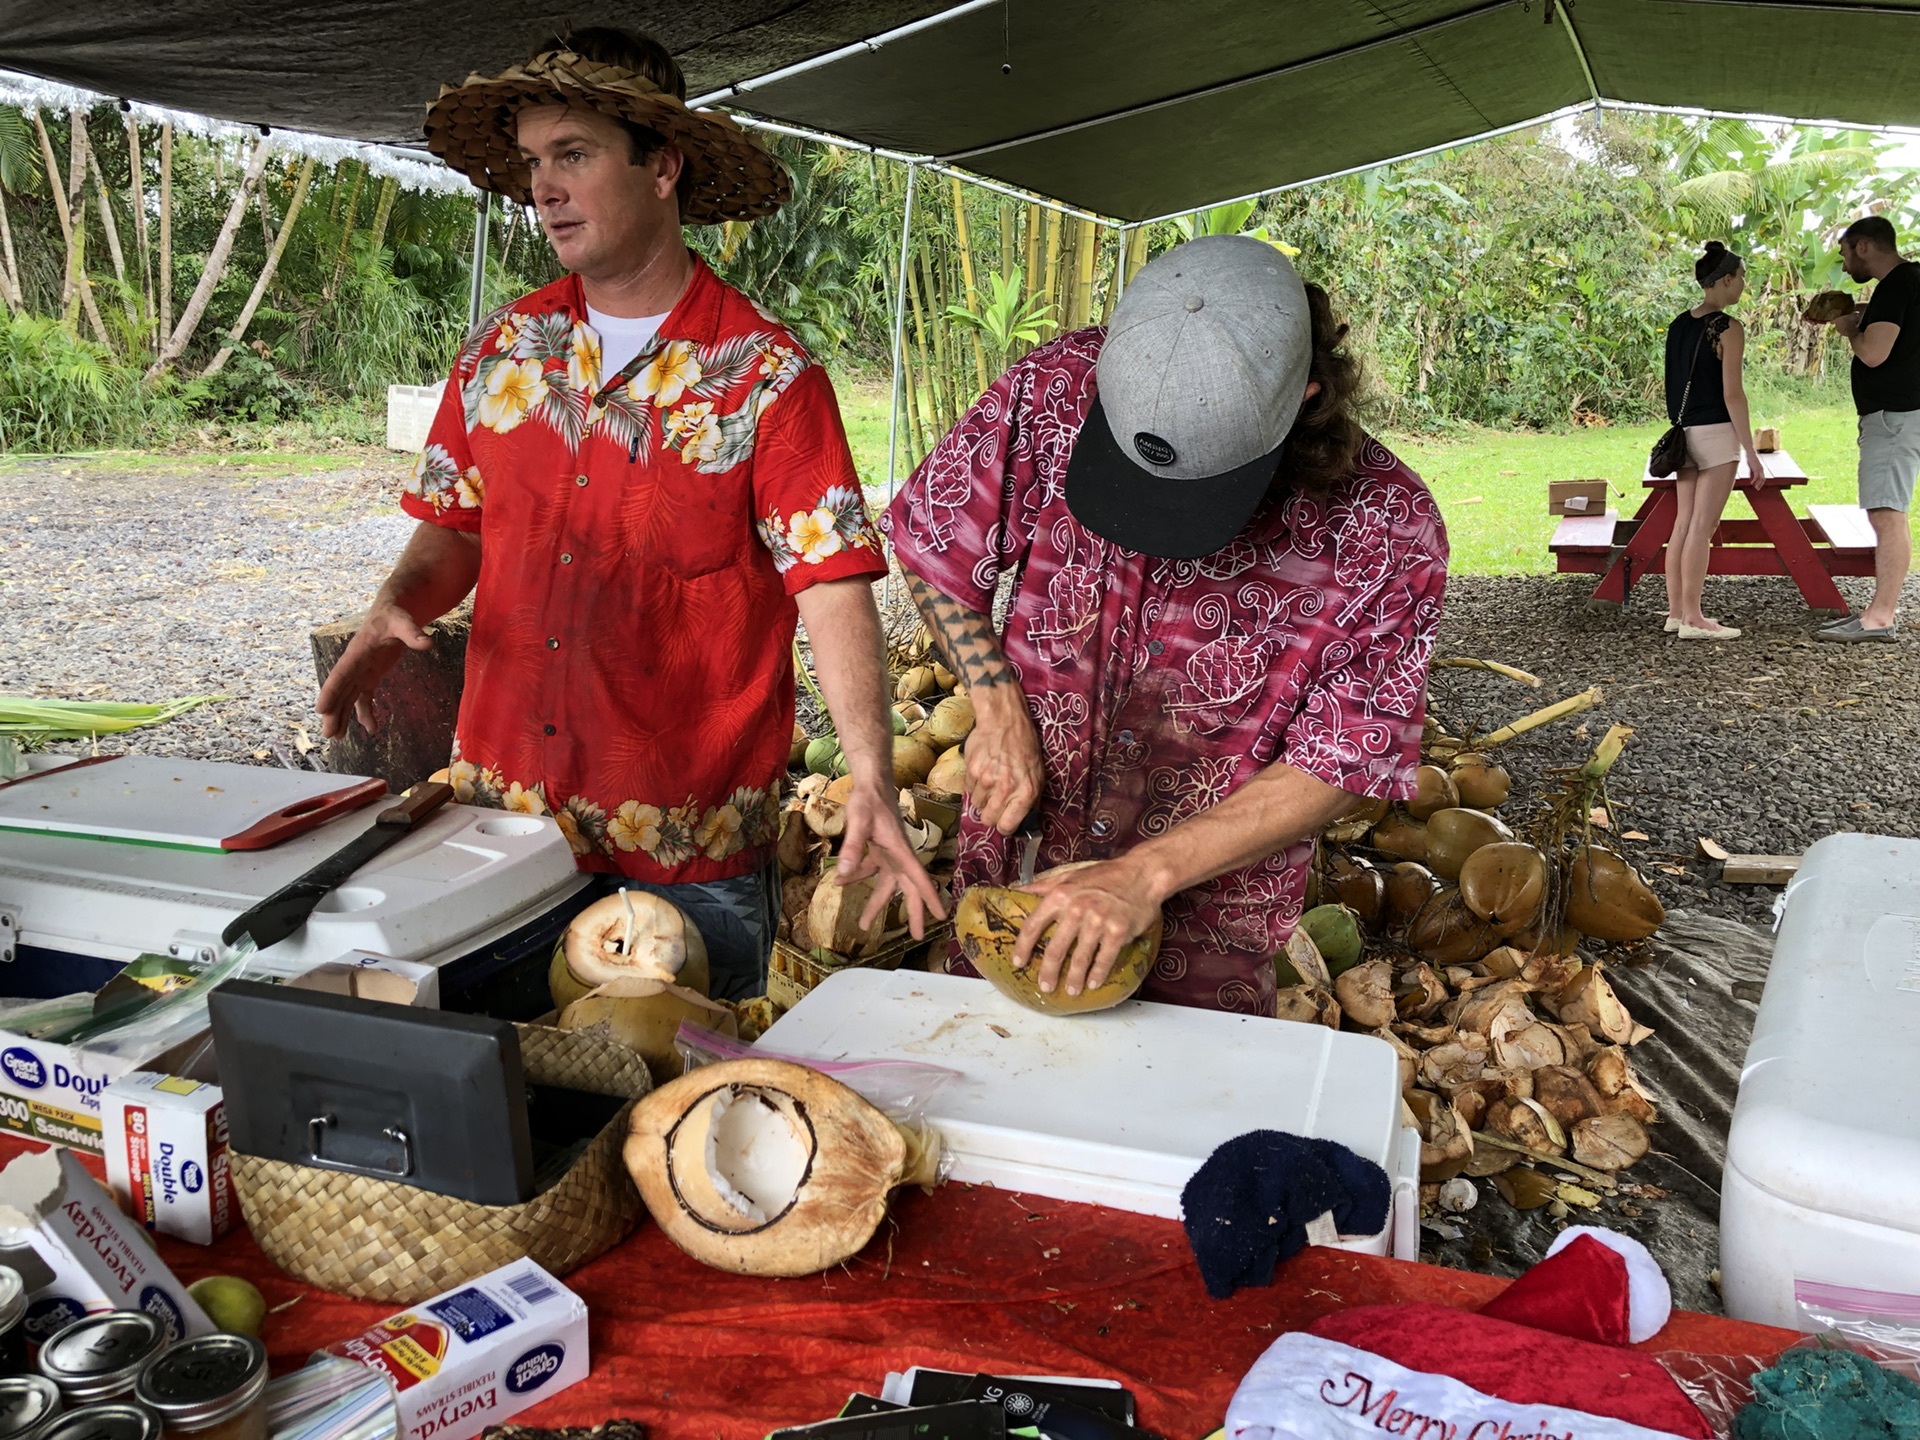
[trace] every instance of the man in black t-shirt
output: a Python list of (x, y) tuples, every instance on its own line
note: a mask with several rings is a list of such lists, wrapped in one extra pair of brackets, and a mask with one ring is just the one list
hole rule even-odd
[(1874, 595), (1866, 609), (1818, 632), (1818, 639), (1842, 642), (1895, 641), (1898, 600), (1911, 558), (1908, 512), (1920, 464), (1920, 267), (1900, 256), (1892, 223), (1877, 215), (1856, 220), (1840, 237), (1841, 259), (1846, 272), (1855, 282), (1876, 282), (1869, 305), (1833, 322), (1852, 348), (1851, 384), (1859, 419), (1859, 489), (1861, 506), (1868, 511), (1877, 539)]

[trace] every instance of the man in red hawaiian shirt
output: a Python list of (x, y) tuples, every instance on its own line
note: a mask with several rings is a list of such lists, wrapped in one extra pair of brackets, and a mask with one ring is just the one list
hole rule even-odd
[(881, 634), (870, 581), (886, 571), (827, 377), (781, 323), (721, 281), (683, 243), (680, 224), (764, 216), (788, 198), (788, 177), (751, 139), (725, 119), (687, 111), (679, 68), (658, 44), (616, 31), (589, 30), (499, 76), (444, 90), (427, 120), (429, 146), (481, 186), (534, 206), (567, 276), (488, 317), (464, 346), (402, 504), (421, 524), (319, 696), (327, 734), (370, 716), (369, 699), (402, 648), (428, 645), (421, 627), (476, 592), (451, 775), (459, 799), (555, 817), (585, 870), (662, 893), (687, 912), (706, 940), (717, 998), (762, 993), (776, 891), (766, 874), (793, 722), (795, 613), (806, 622), (819, 677), (856, 785), (847, 810), (842, 881), (878, 876), (870, 918), (900, 893), (916, 935), (939, 896), (908, 844), (895, 807)]
[[(1165, 934), (1145, 998), (1270, 1016), (1275, 1010), (1274, 954), (1298, 923), (1315, 836), (1362, 798), (1410, 795), (1448, 551), (1441, 516), (1422, 482), (1350, 417), (1359, 375), (1323, 292), (1303, 285), (1278, 250), (1250, 238), (1196, 239), (1151, 262), (1129, 285), (1107, 330), (1081, 329), (1035, 351), (1006, 373), (938, 445), (888, 511), (890, 534), (930, 628), (968, 684), (978, 722), (966, 748), (971, 812), (962, 825), (956, 885), (1015, 883), (1019, 848), (1007, 839), (1038, 803), (1044, 863), (1101, 862), (1030, 886), (1045, 897), (1023, 929), (1016, 964), (1052, 923), (1039, 981), (1074, 993), (1105, 978), (1122, 945), (1164, 912)], [(1011, 606), (999, 635), (990, 621), (1002, 577), (1012, 575)]]

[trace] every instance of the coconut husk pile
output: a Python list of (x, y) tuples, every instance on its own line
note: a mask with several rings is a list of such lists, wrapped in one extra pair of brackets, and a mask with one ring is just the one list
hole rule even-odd
[(1370, 803), (1328, 829), (1319, 845), (1303, 922), (1277, 960), (1281, 1018), (1375, 1034), (1399, 1055), (1405, 1123), (1421, 1133), (1423, 1201), (1454, 1212), (1471, 1207), (1475, 1191), (1461, 1178), (1488, 1178), (1503, 1197), (1520, 1208), (1596, 1207), (1617, 1174), (1648, 1154), (1655, 1109), (1634, 1076), (1628, 1051), (1653, 1033), (1635, 1021), (1607, 979), (1610, 966), (1631, 962), (1665, 917), (1661, 905), (1627, 859), (1595, 837), (1596, 818), (1611, 829), (1604, 778), (1631, 731), (1615, 726), (1584, 763), (1553, 774), (1559, 789), (1524, 825), (1505, 814), (1513, 778), (1495, 755), (1497, 742), (1598, 702), (1591, 692), (1476, 740), (1429, 721), (1415, 795), (1403, 804)]
[[(828, 966), (858, 964), (899, 943), (908, 933), (904, 902), (898, 897), (874, 925), (862, 928), (858, 919), (873, 895), (872, 881), (834, 884), (852, 785), (837, 735), (811, 736), (796, 723), (790, 761), (797, 774), (782, 814), (778, 853), (782, 882), (780, 938)], [(963, 744), (975, 725), (972, 705), (953, 673), (931, 659), (931, 636), (922, 628), (891, 656), (893, 764), (900, 816), (916, 852), (949, 900), (965, 781)]]

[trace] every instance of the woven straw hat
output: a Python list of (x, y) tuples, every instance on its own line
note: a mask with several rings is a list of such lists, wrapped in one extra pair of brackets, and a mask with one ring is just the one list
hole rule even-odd
[(473, 75), (461, 86), (444, 86), (429, 111), (425, 128), (428, 148), (480, 188), (502, 194), (523, 205), (532, 205), (530, 173), (517, 145), (513, 117), (524, 105), (580, 104), (658, 132), (682, 149), (690, 178), (683, 192), (683, 220), (694, 224), (750, 219), (771, 214), (791, 197), (791, 181), (783, 166), (729, 118), (716, 112), (696, 112), (640, 74), (621, 66), (597, 62), (563, 48), (546, 51), (493, 77)]

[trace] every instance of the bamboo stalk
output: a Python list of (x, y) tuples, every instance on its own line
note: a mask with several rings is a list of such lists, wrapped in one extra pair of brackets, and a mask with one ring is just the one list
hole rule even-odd
[(1017, 253), (1015, 208), (1011, 200), (1002, 197), (998, 205), (998, 214), (1000, 233), (999, 273), (1004, 281), (1010, 283), (1013, 277)]
[(130, 161), (130, 193), (135, 243), (139, 252), (141, 288), (142, 332), (150, 336), (154, 322), (154, 273), (144, 200), (143, 166), (138, 123), (130, 111), (125, 117)]
[(1500, 663), (1469, 657), (1451, 657), (1431, 662), (1435, 668), (1471, 668), (1489, 671), (1534, 689), (1540, 688), (1543, 681), (1528, 672)]
[[(962, 184), (958, 176), (951, 176), (956, 228), (957, 249), (964, 286), (964, 302), (967, 313), (977, 319), (981, 316)], [(990, 381), (981, 331), (977, 326), (969, 329), (979, 394), (986, 390)]]
[(1045, 270), (1044, 277), (1036, 270), (1032, 283), (1056, 309), (1056, 325), (1063, 325), (1064, 312), (1058, 305), (1055, 277), (1061, 240), (1062, 218), (1049, 210), (1042, 210), (1040, 218), (1046, 233)]
[(909, 267), (909, 298), (915, 314), (917, 332), (924, 330), (924, 341), (928, 351), (923, 363), (927, 363), (931, 403), (934, 408), (937, 425), (944, 430), (952, 423), (951, 406), (946, 389), (948, 370), (944, 342), (944, 328), (939, 322), (933, 274), (923, 243), (914, 246), (914, 264)]
[(1142, 225), (1134, 228), (1129, 234), (1126, 250), (1127, 258), (1126, 275), (1129, 282), (1139, 273), (1146, 263), (1149, 241), (1148, 226)]
[(173, 365), (185, 351), (228, 264), (237, 232), (251, 202), (253, 189), (258, 185), (266, 163), (268, 138), (263, 135), (256, 141), (248, 165), (222, 228), (210, 253), (198, 284), (173, 332), (146, 373), (146, 379), (151, 382)]
[(172, 249), (171, 245), (173, 133), (171, 123), (164, 121), (161, 133), (161, 158), (158, 268), (155, 285), (157, 325), (155, 336), (155, 353), (172, 330)]
[(1482, 1131), (1470, 1131), (1471, 1138), (1477, 1144), (1484, 1143), (1503, 1150), (1520, 1154), (1543, 1165), (1565, 1170), (1610, 1191), (1618, 1187), (1616, 1177), (1577, 1163), (1559, 1155), (1534, 1149)]
[(1601, 689), (1597, 686), (1586, 691), (1547, 706), (1475, 740), (1475, 747), (1482, 750), (1489, 749), (1562, 718), (1588, 710), (1600, 703), (1603, 697)]
[(288, 208), (266, 260), (246, 303), (228, 334), (226, 342), (203, 371), (201, 378), (209, 378), (220, 371), (241, 341), (276, 272), (308, 194), (315, 163), (310, 155), (303, 161)]
[(910, 311), (913, 317), (914, 344), (919, 353), (919, 369), (928, 389), (926, 404), (932, 413), (926, 417), (931, 423), (930, 428), (938, 427), (943, 411), (934, 361), (935, 349), (933, 338), (929, 334), (922, 298), (920, 280), (914, 264), (909, 263), (905, 274)]
[(1091, 324), (1094, 318), (1093, 291), (1099, 248), (1099, 236), (1096, 224), (1092, 220), (1082, 219), (1078, 221), (1077, 253), (1078, 273), (1076, 284), (1076, 307), (1082, 325)]

